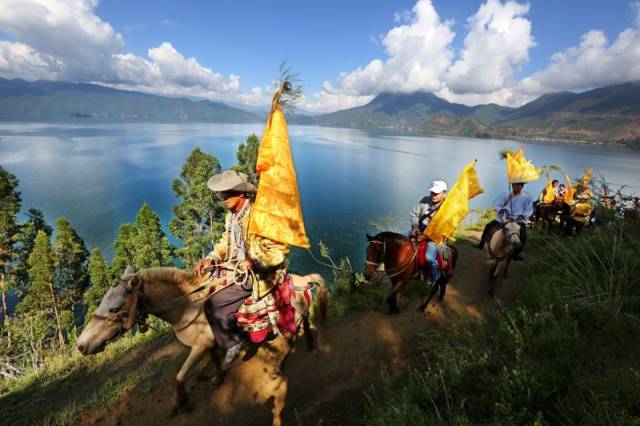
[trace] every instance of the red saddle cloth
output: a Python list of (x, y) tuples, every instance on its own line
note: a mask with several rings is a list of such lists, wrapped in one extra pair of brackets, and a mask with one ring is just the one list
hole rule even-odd
[[(453, 274), (457, 258), (457, 251), (454, 247), (445, 246), (445, 250), (438, 249), (437, 260), (439, 269), (445, 277), (450, 278)], [(426, 274), (428, 274), (430, 270), (430, 266), (426, 259), (426, 254), (428, 243), (427, 239), (418, 243), (417, 264), (419, 269)]]

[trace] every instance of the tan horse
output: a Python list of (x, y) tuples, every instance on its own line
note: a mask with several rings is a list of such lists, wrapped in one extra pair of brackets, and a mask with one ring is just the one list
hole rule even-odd
[[(203, 304), (207, 294), (206, 290), (195, 291), (201, 287), (201, 279), (191, 273), (174, 268), (156, 268), (148, 269), (136, 274), (129, 268), (116, 284), (108, 290), (87, 326), (78, 338), (76, 347), (85, 355), (95, 354), (102, 351), (107, 343), (116, 339), (148, 314), (152, 314), (172, 325), (179, 341), (192, 348), (175, 379), (176, 399), (173, 414), (190, 409), (185, 389), (185, 383), (191, 370), (208, 353), (211, 357), (210, 363), (216, 366), (216, 372), (212, 379), (212, 383), (215, 387), (222, 385), (224, 373), (221, 369), (213, 331), (204, 313)], [(281, 375), (285, 360), (293, 348), (302, 326), (309, 346), (313, 347), (314, 339), (312, 329), (317, 330), (326, 318), (327, 294), (323, 278), (318, 273), (304, 276), (292, 275), (295, 289), (291, 302), (294, 307), (306, 306), (302, 289), (307, 286), (316, 287), (312, 294), (312, 300), (306, 312), (296, 311), (297, 332), (284, 337), (287, 343), (277, 357), (278, 362), (271, 375)], [(285, 398), (281, 398), (282, 403), (280, 407), (274, 407), (274, 424), (279, 424), (279, 417)], [(310, 313), (316, 306), (319, 311), (319, 318), (310, 317)]]
[(521, 248), (520, 231), (520, 224), (515, 221), (508, 221), (500, 228), (496, 227), (488, 240), (487, 249), (489, 256), (488, 263), (490, 267), (489, 286), (489, 294), (493, 297), (495, 293), (496, 280), (501, 275), (507, 278), (508, 269), (514, 252)]

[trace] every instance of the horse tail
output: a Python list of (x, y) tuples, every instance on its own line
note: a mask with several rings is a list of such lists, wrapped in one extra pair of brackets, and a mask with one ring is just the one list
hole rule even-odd
[(327, 325), (326, 316), (327, 318), (328, 300), (328, 293), (326, 287), (324, 278), (318, 274), (309, 274), (309, 284), (317, 285), (316, 302), (317, 306), (319, 310), (320, 318), (320, 328), (326, 329)]

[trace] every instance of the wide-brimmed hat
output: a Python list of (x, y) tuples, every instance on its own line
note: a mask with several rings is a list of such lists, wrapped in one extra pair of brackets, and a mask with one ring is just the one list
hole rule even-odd
[(207, 185), (212, 191), (219, 192), (229, 191), (244, 192), (256, 192), (256, 187), (248, 181), (248, 176), (244, 173), (228, 170), (213, 176), (208, 180)]
[(436, 180), (431, 183), (431, 188), (430, 186), (429, 191), (435, 194), (439, 194), (444, 191), (447, 191), (447, 186), (446, 182), (440, 180)]

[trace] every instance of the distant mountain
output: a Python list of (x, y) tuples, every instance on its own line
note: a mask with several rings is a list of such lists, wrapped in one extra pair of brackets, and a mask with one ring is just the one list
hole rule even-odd
[(431, 93), (398, 94), (390, 93), (381, 93), (368, 104), (310, 118), (313, 124), (325, 126), (371, 129), (376, 128), (395, 129), (422, 133), (485, 137), (508, 137), (591, 140), (597, 141), (632, 140), (640, 138), (640, 82), (635, 82), (595, 89), (581, 93), (563, 92), (547, 94), (518, 108), (503, 107), (493, 104), (470, 107), (446, 101)]
[(19, 79), (8, 80), (0, 78), (0, 120), (58, 120), (83, 119), (129, 121), (183, 121), (235, 123), (258, 122), (264, 119), (255, 114), (217, 102), (191, 100), (183, 98), (171, 98), (114, 89), (94, 84), (47, 81), (40, 80), (31, 82)]

